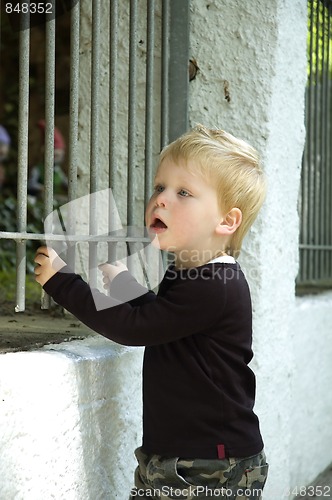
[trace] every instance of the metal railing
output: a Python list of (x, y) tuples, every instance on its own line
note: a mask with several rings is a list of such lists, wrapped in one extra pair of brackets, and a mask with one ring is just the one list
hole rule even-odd
[(308, 80), (306, 92), (306, 143), (303, 157), (301, 187), (300, 271), (297, 282), (299, 287), (310, 287), (323, 288), (332, 286), (332, 156), (331, 152), (332, 128), (332, 0), (308, 0), (309, 17), (308, 50)]
[[(127, 90), (128, 94), (127, 121), (127, 215), (126, 226), (133, 226), (136, 208), (135, 187), (138, 175), (144, 177), (143, 197), (146, 204), (151, 192), (154, 162), (153, 144), (157, 135), (160, 148), (187, 129), (189, 18), (189, 0), (147, 0), (143, 2), (136, 0), (112, 0), (109, 4), (109, 84), (108, 123), (103, 124), (109, 130), (109, 187), (112, 188), (116, 180), (119, 160), (116, 149), (119, 114), (118, 104), (123, 82), (119, 83), (118, 75), (119, 65), (128, 64)], [(45, 240), (45, 234), (27, 233), (28, 151), (29, 117), (29, 67), (30, 29), (21, 29), (19, 33), (19, 88), (17, 206), (17, 231), (0, 232), (0, 238), (16, 241), (17, 255), (17, 275), (16, 312), (25, 310), (26, 241)], [(87, 0), (74, 2), (70, 12), (70, 79), (68, 173), (68, 201), (74, 201), (78, 195), (78, 130), (80, 83), (80, 34), (82, 9), (92, 3)], [(98, 192), (100, 172), (99, 144), (100, 124), (100, 108), (106, 104), (100, 99), (102, 5), (100, 0), (93, 0), (91, 20), (91, 105), (90, 120), (86, 125), (90, 131), (90, 158), (85, 160), (89, 163), (90, 180), (87, 194)], [(55, 83), (55, 67), (57, 16), (54, 10), (46, 19), (45, 98), (45, 129), (44, 218), (54, 210), (53, 162), (54, 156)], [(109, 259), (116, 258), (116, 245), (120, 240), (131, 243), (148, 241), (144, 235), (138, 237), (128, 234), (122, 237), (114, 236), (111, 217), (109, 221), (109, 235), (99, 236), (94, 233), (97, 215), (92, 203), (90, 207), (89, 269), (95, 269), (97, 247), (100, 241), (109, 242)], [(138, 123), (137, 68), (142, 63), (137, 54), (139, 42), (137, 24), (142, 13), (146, 16), (145, 99), (145, 119)], [(129, 10), (128, 47), (128, 61), (119, 58), (119, 17), (123, 8)], [(137, 169), (137, 127), (144, 127), (145, 157), (144, 164)], [(161, 53), (161, 73), (156, 80), (156, 49)], [(47, 241), (65, 240), (64, 235), (48, 234)], [(160, 106), (160, 119), (157, 127), (155, 122), (154, 106)], [(75, 258), (75, 246), (69, 246), (68, 252), (71, 263)], [(88, 238), (76, 233), (70, 237), (72, 241), (81, 241)], [(44, 296), (42, 307), (48, 308), (48, 299)], [(159, 28), (160, 38), (156, 37), (156, 23)], [(93, 284), (96, 278), (91, 272), (90, 280)], [(24, 22), (26, 28), (27, 20), (25, 15)]]

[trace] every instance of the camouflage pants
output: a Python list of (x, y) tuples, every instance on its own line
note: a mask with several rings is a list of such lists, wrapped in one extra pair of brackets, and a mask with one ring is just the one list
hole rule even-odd
[(255, 456), (244, 458), (232, 458), (209, 460), (198, 459), (190, 460), (179, 458), (167, 458), (157, 455), (146, 455), (139, 447), (135, 452), (138, 464), (135, 474), (135, 486), (131, 491), (130, 500), (139, 499), (148, 500), (207, 500), (213, 498), (232, 500), (259, 500), (267, 477), (268, 467), (265, 457), (264, 451)]

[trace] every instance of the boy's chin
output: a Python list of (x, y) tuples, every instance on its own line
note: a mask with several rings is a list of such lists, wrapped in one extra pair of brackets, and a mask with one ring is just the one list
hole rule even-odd
[(155, 248), (159, 250), (160, 250), (172, 253), (174, 252), (174, 247), (170, 247), (166, 244), (161, 242), (160, 241), (157, 235), (152, 235), (150, 234), (151, 241), (151, 245)]

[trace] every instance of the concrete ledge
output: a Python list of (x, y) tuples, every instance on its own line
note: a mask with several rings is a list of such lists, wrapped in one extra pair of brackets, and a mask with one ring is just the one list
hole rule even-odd
[(49, 311), (39, 311), (33, 314), (25, 313), (16, 313), (12, 315), (5, 316), (1, 316), (0, 325), (0, 353), (17, 352), (31, 350), (50, 344), (55, 344), (75, 340), (81, 340), (96, 334), (86, 327), (71, 315), (64, 317), (55, 317), (51, 315)]
[(0, 355), (0, 425), (2, 430), (0, 440), (0, 497), (9, 500), (43, 500), (54, 499), (79, 500), (93, 498), (126, 498), (133, 483), (133, 474), (135, 466), (133, 451), (140, 444), (141, 434), (141, 368), (143, 348), (124, 348), (99, 336), (92, 336), (84, 340), (45, 346), (41, 349)]

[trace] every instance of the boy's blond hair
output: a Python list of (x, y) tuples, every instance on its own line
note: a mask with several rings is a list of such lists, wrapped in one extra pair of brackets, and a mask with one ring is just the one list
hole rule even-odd
[(194, 129), (186, 133), (164, 148), (161, 153), (159, 164), (166, 158), (171, 158), (175, 163), (180, 160), (194, 161), (194, 168), (188, 166), (194, 174), (199, 173), (216, 188), (221, 211), (226, 214), (233, 208), (238, 207), (242, 213), (242, 220), (241, 224), (232, 236), (227, 253), (237, 257), (241, 249), (243, 238), (253, 223), (265, 199), (266, 189), (265, 177), (261, 167), (259, 156), (256, 150), (245, 142), (222, 130), (209, 129), (201, 125), (197, 125)]

